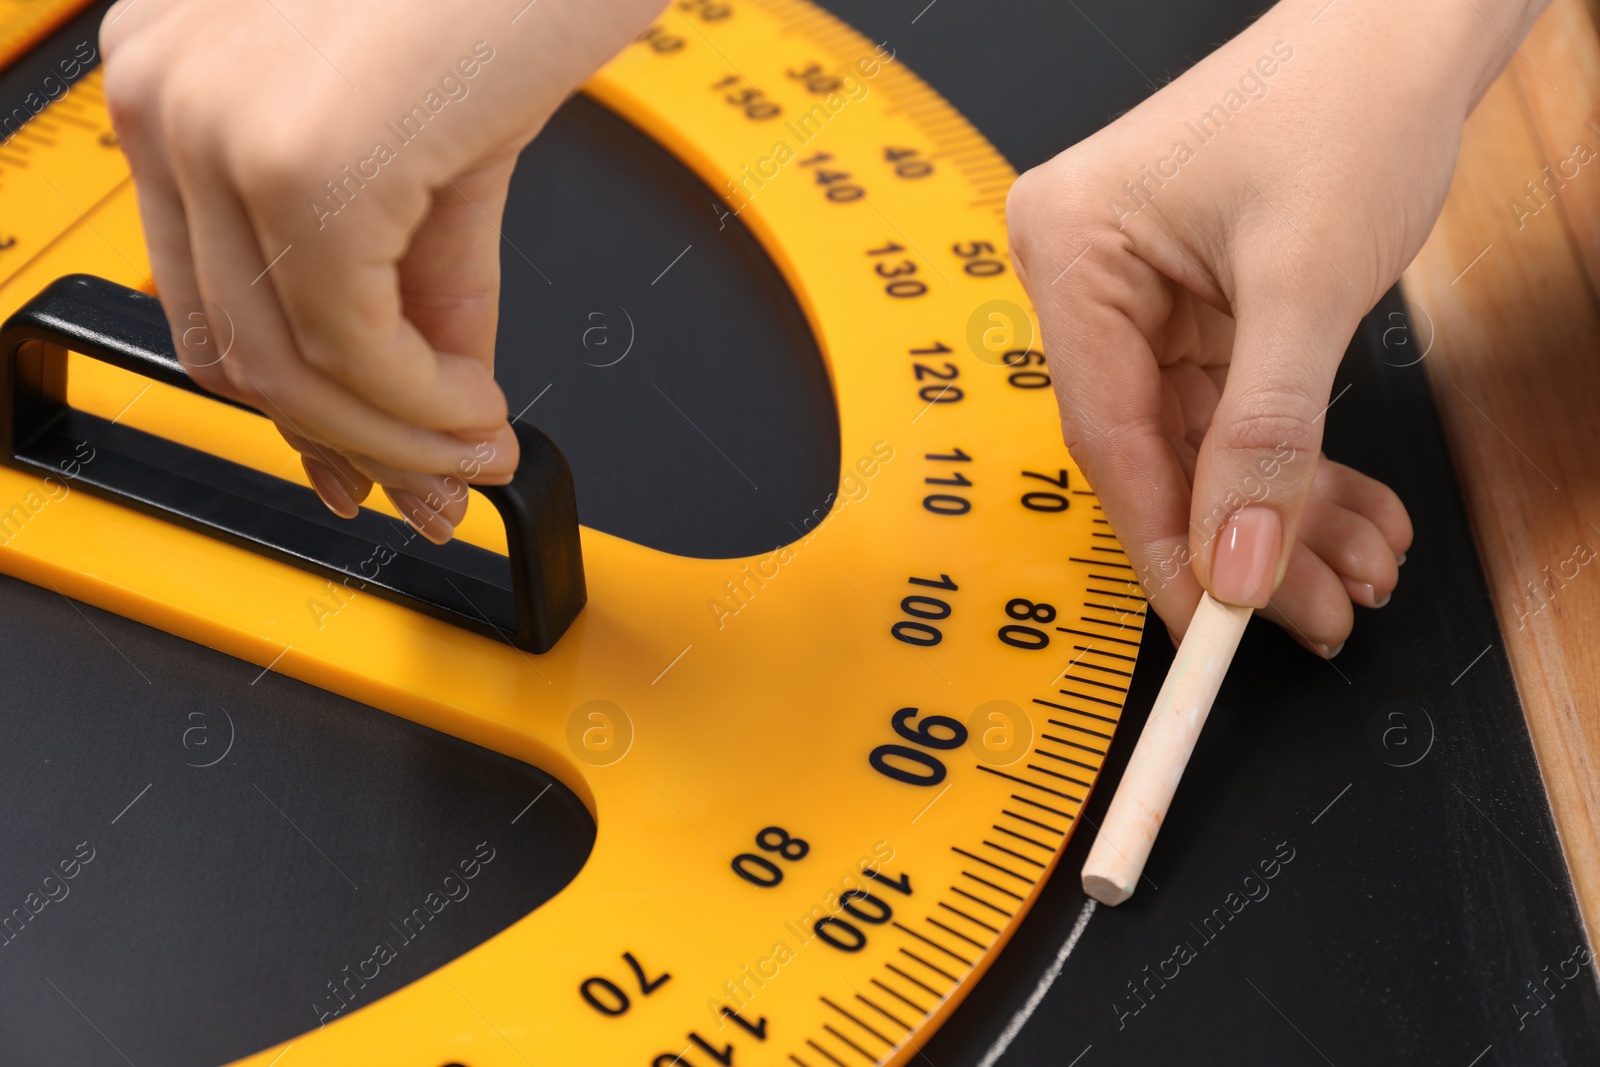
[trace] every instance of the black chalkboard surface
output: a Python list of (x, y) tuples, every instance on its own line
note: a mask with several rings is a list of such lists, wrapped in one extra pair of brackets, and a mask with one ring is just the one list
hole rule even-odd
[[(1392, 604), (1363, 618), (1341, 657), (1322, 664), (1264, 625), (1251, 629), (1202, 739), (1138, 894), (1122, 908), (1088, 911), (1076, 877), (1090, 838), (1081, 833), (1018, 936), (916, 1062), (957, 1065), (1444, 1063), (1462, 1066), (1600, 1063), (1600, 1006), (1571, 891), (1423, 370), (1385, 344), (1407, 325), (1392, 295), (1358, 333), (1335, 389), (1350, 387), (1329, 417), (1328, 454), (1393, 484), (1411, 510), (1418, 533)], [(214, 1065), (309, 1027), (374, 926), (440, 887), (445, 873), (492, 850), (469, 889), (402, 951), (374, 997), (470, 948), (558, 890), (582, 864), (595, 830), (578, 800), (536, 770), (9, 578), (0, 578), (0, 811), (0, 910), (22, 904), (52, 870), (76, 873), (0, 950), (0, 1063)], [(682, 263), (716, 317), (691, 301), (651, 311), (675, 329), (651, 338), (653, 380), (744, 415), (726, 431), (785, 494), (765, 513), (748, 513), (718, 458), (669, 464), (599, 425), (626, 426), (645, 441), (683, 431), (624, 389), (589, 395), (574, 374), (545, 424), (574, 462), (584, 522), (675, 551), (710, 556), (765, 548), (834, 488), (839, 450), (828, 385), (792, 300), (753, 240), (723, 236), (715, 254)], [(1258, 5), (1237, 2), (831, 0), (826, 6), (881, 41), (967, 114), (1020, 169), (1037, 163), (1121, 113), (1243, 25)], [(658, 261), (712, 225), (708, 190), (635, 131), (579, 97), (522, 159), (505, 231), (513, 241), (535, 229), (572, 284), (504, 310), (500, 370), (515, 408), (551, 382), (542, 323), (584, 321), (599, 294), (615, 300), (610, 265), (620, 257)], [(1152, 627), (1108, 774), (1086, 814), (1097, 823), (1172, 653)], [(93, 11), (43, 47), (69, 49), (94, 28)], [(0, 105), (26, 82), (0, 76)], [(529, 266), (508, 251), (508, 279)], [(785, 396), (768, 410), (743, 399)], [(93, 1026), (119, 1035), (114, 1051)]]

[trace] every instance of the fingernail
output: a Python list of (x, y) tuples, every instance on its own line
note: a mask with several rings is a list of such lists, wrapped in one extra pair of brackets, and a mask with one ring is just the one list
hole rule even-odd
[(1397, 560), (1397, 566), (1403, 565), (1406, 562), (1407, 556), (1405, 553), (1401, 553)]
[(1257, 608), (1266, 606), (1271, 595), (1281, 548), (1281, 521), (1273, 509), (1249, 505), (1233, 516), (1219, 541), (1212, 569), (1212, 592), (1218, 599), (1230, 604)]
[(455, 526), (427, 506), (421, 499), (409, 492), (388, 489), (387, 495), (408, 524), (433, 544), (443, 545), (452, 539)]
[(359, 512), (359, 505), (346, 489), (338, 472), (327, 464), (319, 460), (302, 456), (302, 467), (323, 503), (337, 516), (347, 519), (354, 518)]
[(1345, 646), (1345, 642), (1341, 642), (1338, 646), (1330, 646), (1323, 644), (1317, 645), (1317, 649), (1325, 659), (1331, 659), (1338, 655)]
[(470, 442), (471, 457), (464, 461), (460, 469), (472, 483), (489, 483), (498, 478), (508, 478), (515, 472), (519, 458), (518, 451), (518, 440), (509, 424), (503, 424), (499, 431), (489, 438)]
[(1380, 608), (1387, 604), (1392, 594), (1386, 595), (1380, 600), (1377, 596), (1373, 583), (1355, 582), (1345, 578), (1344, 582), (1348, 594), (1353, 602), (1369, 608)]

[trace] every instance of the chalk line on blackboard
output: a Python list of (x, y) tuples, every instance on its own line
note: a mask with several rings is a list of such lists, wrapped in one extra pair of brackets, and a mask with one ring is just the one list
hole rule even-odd
[(1049, 968), (1042, 976), (1022, 1008), (1015, 1013), (995, 1043), (980, 1063), (978, 1067), (993, 1067), (1016, 1038), (1036, 1010), (1063, 969), (1066, 962), (1077, 945), (1098, 902), (1091, 898), (1086, 901), (1069, 935)]

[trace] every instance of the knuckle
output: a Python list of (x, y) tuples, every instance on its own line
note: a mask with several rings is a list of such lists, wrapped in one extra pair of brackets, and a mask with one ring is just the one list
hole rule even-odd
[(214, 371), (220, 368), (220, 376), (239, 398), (255, 406), (259, 406), (261, 395), (260, 377), (245, 359), (233, 358), (224, 361), (206, 370)]
[(1014, 255), (1029, 269), (1047, 270), (1056, 258), (1064, 256), (1054, 268), (1058, 270), (1087, 247), (1087, 258), (1095, 258), (1096, 237), (1106, 229), (1108, 218), (1096, 214), (1090, 199), (1081, 191), (1092, 184), (1092, 180), (1083, 174), (1069, 151), (1022, 174), (1013, 184), (1007, 198), (1007, 223)]
[(1041, 174), (1043, 167), (1035, 167), (1019, 176), (1008, 191), (1006, 205), (1007, 226), (1014, 253), (1022, 260), (1030, 260), (1036, 246), (1037, 217), (1045, 211), (1044, 203), (1048, 197), (1047, 178)]
[(357, 298), (341, 306), (338, 316), (310, 323), (299, 323), (296, 331), (299, 351), (305, 364), (334, 380), (353, 387), (383, 382), (385, 393), (404, 387), (409, 376), (398, 362), (388, 358), (375, 339), (382, 336), (380, 330), (385, 318)]
[(1252, 396), (1229, 418), (1213, 429), (1215, 447), (1230, 452), (1289, 452), (1296, 456), (1318, 454), (1321, 443), (1321, 427), (1305, 414), (1307, 403), (1304, 396), (1279, 393), (1266, 393)]
[(319, 159), (326, 158), (301, 124), (259, 123), (245, 121), (233, 128), (271, 131), (234, 138), (223, 150), (225, 170), (247, 205), (270, 208), (301, 205), (314, 197), (318, 190)]
[(308, 196), (307, 190), (313, 186), (312, 170), (305, 162), (298, 147), (292, 142), (273, 145), (248, 142), (231, 152), (227, 165), (238, 191), (248, 205), (274, 205)]
[(159, 64), (154, 61), (151, 50), (131, 43), (118, 47), (115, 62), (111, 62), (111, 46), (107, 43), (102, 88), (111, 120), (121, 139), (126, 142), (137, 138), (148, 126), (157, 109), (162, 81)]

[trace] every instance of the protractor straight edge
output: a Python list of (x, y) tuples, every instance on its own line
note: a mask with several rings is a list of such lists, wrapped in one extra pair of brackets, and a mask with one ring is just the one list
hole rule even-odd
[[(799, 0), (679, 2), (585, 88), (688, 165), (712, 191), (705, 210), (753, 231), (788, 283), (813, 330), (832, 382), (842, 440), (839, 486), (778, 550), (742, 559), (685, 558), (584, 528), (590, 603), (555, 649), (539, 658), (358, 592), (332, 600), (325, 580), (78, 492), (34, 510), (0, 548), (4, 571), (544, 768), (585, 800), (599, 828), (588, 864), (554, 899), (441, 969), (375, 1002), (359, 977), (397, 949), (386, 942), (354, 954), (347, 974), (311, 991), (305, 1030), (236, 1063), (514, 1066), (526, 1063), (842, 1067), (906, 1063), (994, 960), (1055, 868), (1105, 760), (1136, 664), (1145, 596), (1094, 496), (1062, 445), (1036, 328), (1009, 261), (1002, 214), (1013, 170), (964, 119), (882, 47)], [(25, 168), (0, 162), (0, 210), (34, 228), (0, 256), (0, 311), (8, 313), (55, 277), (80, 270), (138, 287), (149, 274), (130, 186), (93, 78), (41, 115)], [(262, 420), (74, 358), (69, 397), (76, 407), (298, 481), (298, 464)], [(55, 498), (37, 478), (1, 469), (0, 502)], [(463, 539), (504, 550), (482, 501), (461, 531)], [(686, 314), (715, 315), (715, 302), (686, 292)], [(335, 618), (306, 612), (311, 601), (338, 604)]]

